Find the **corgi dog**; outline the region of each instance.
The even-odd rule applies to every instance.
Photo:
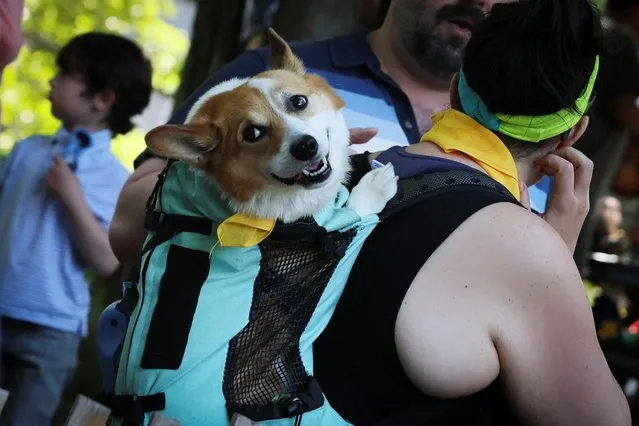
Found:
[[[379,214],[397,191],[397,178],[391,164],[367,172],[349,193],[345,185],[349,177],[349,133],[342,111],[344,103],[323,78],[308,73],[285,41],[270,30],[271,69],[250,78],[226,80],[205,93],[191,108],[184,125],[163,125],[147,133],[147,145],[158,154],[176,160],[166,167],[150,200],[155,213],[200,225],[188,229],[151,232],[143,253],[141,273],[136,287],[138,294],[125,337],[108,341],[122,342],[114,394],[127,407],[146,397],[148,411],[124,410],[113,415],[139,425],[141,414],[149,421],[152,409],[179,421],[183,426],[222,425],[243,418],[276,426],[293,426],[303,415],[305,423],[329,426],[347,424],[324,398],[312,372],[312,344],[326,326],[338,302],[357,254],[380,219]],[[223,244],[220,232],[225,222],[240,215],[270,223],[272,233],[245,244]]]
[[[210,176],[225,195],[231,208],[238,213],[261,218],[276,219],[285,223],[292,222],[320,211],[335,198],[339,188],[347,179],[350,170],[349,157],[349,132],[341,111],[344,103],[321,76],[306,73],[301,61],[294,55],[286,42],[270,28],[271,69],[251,78],[228,80],[212,88],[195,103],[188,114],[185,125],[164,125],[151,130],[146,137],[147,146],[160,155],[193,164]],[[361,216],[380,212],[396,191],[396,178],[391,165],[371,171],[352,192],[348,204]]]

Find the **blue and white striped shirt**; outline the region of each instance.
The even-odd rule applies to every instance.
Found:
[[[90,298],[88,285],[85,275],[86,266],[75,247],[71,228],[67,220],[65,207],[48,191],[44,179],[53,162],[54,155],[59,154],[69,163],[80,183],[86,202],[102,225],[108,227],[114,213],[118,195],[129,173],[110,150],[111,131],[105,130],[90,134],[84,131],[85,138],[78,137],[76,132],[70,134],[63,128],[54,136],[32,136],[16,144],[0,170],[0,313],[4,316],[86,336]]]

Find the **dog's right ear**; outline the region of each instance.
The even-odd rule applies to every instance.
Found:
[[[305,75],[305,68],[300,58],[294,55],[288,43],[281,37],[272,28],[268,28],[267,32],[270,46],[270,62],[271,69],[282,69],[293,72],[299,75]]]
[[[147,146],[154,152],[167,158],[179,160],[196,165],[200,165],[205,155],[213,151],[219,143],[218,134],[213,127],[207,124],[190,124],[188,125],[165,125],[154,128],[146,134],[145,139]]]

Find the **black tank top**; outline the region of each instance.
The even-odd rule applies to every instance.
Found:
[[[451,188],[447,191],[439,192],[425,201],[387,218],[378,225],[366,242],[355,263],[344,292],[329,325],[314,346],[314,372],[330,403],[342,416],[355,425],[414,426],[479,426],[516,425],[514,418],[505,400],[498,380],[482,391],[463,398],[443,400],[427,396],[414,386],[402,369],[395,347],[394,338],[395,321],[404,297],[417,273],[429,257],[452,232],[474,213],[485,207],[498,202],[513,202],[513,199],[488,188],[476,186]],[[468,169],[461,164],[446,160],[415,156],[400,158],[394,153],[390,156],[399,176],[406,176],[400,170],[413,169],[419,173],[428,173],[430,168]],[[415,160],[431,167],[415,167]],[[366,170],[356,169],[355,175],[362,175]]]

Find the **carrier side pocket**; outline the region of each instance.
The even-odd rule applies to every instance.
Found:
[[[201,289],[208,276],[209,268],[209,255],[205,252],[186,248],[176,245],[171,245],[169,249],[165,271],[160,283],[157,303],[152,318],[146,341],[141,363],[141,367],[145,369],[164,369],[175,370],[179,368],[183,359]]]

